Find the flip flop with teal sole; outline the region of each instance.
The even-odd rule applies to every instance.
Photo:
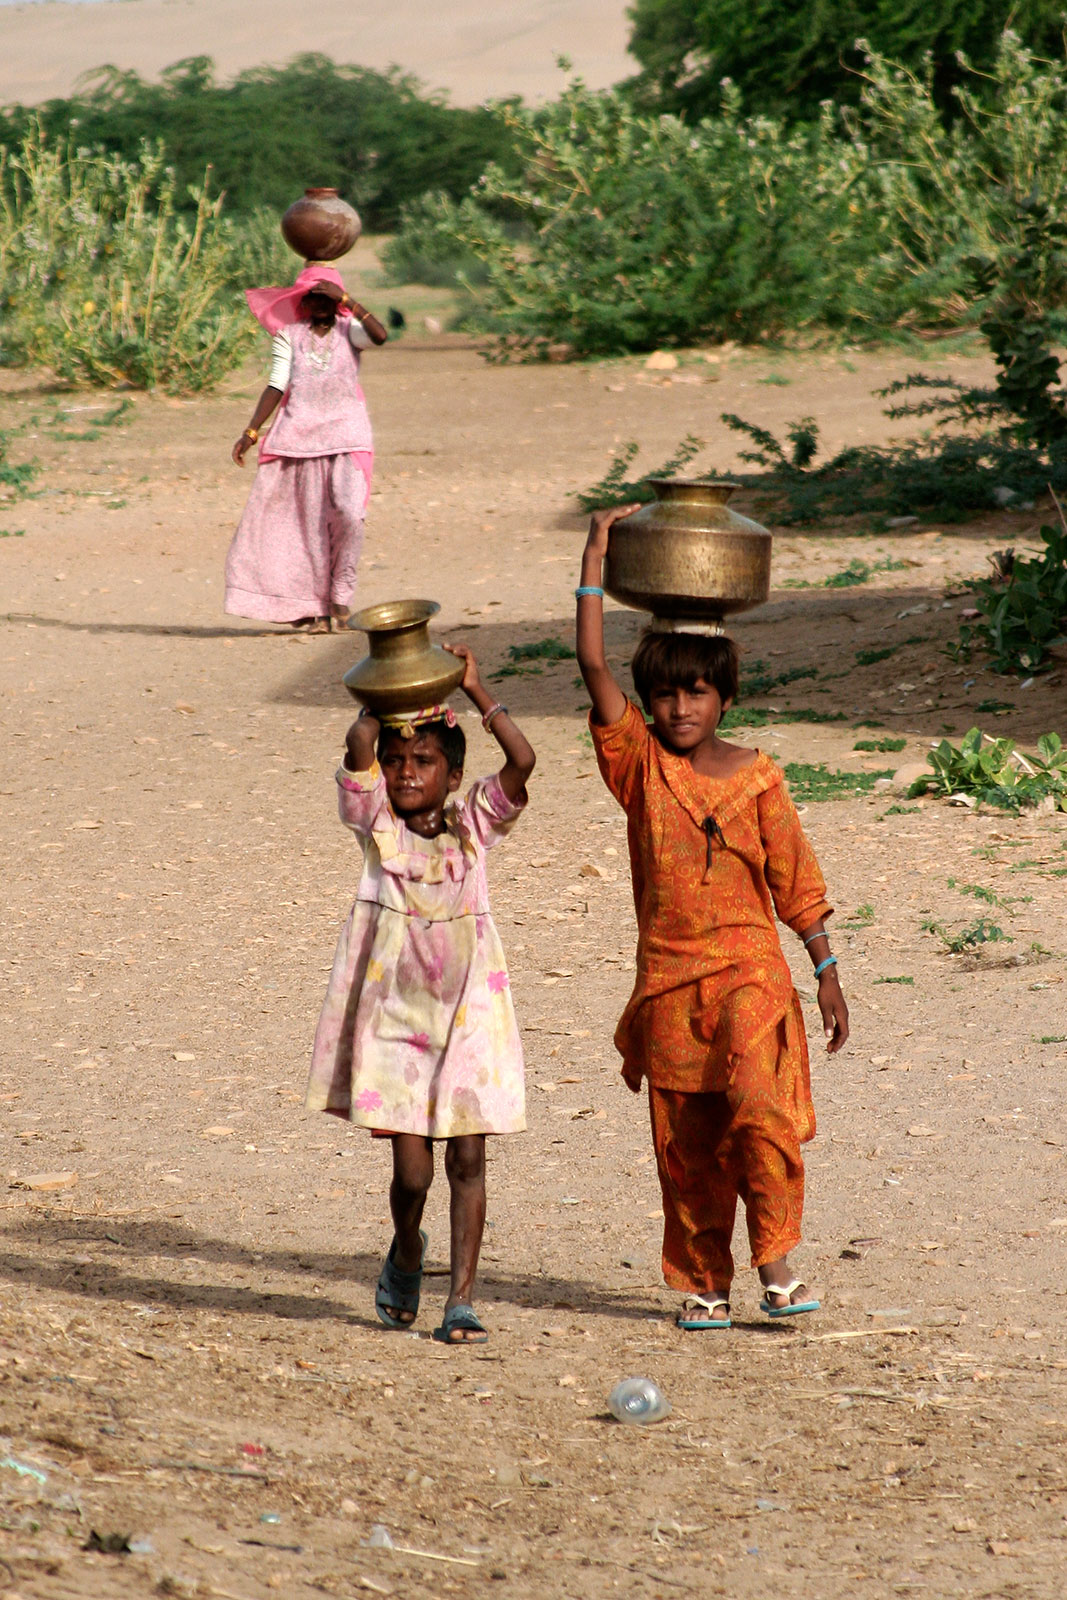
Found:
[[[676,1326],[683,1331],[710,1331],[727,1330],[732,1327],[729,1302],[724,1297],[691,1295],[684,1300],[682,1309],[676,1319]],[[713,1314],[720,1308],[725,1308],[726,1318],[718,1318]]]
[[[393,1330],[405,1330],[412,1326],[419,1309],[424,1260],[428,1242],[426,1234],[420,1230],[422,1253],[419,1268],[412,1272],[403,1271],[395,1265],[396,1238],[394,1237],[381,1271],[375,1294],[375,1308],[380,1321]],[[393,1315],[394,1310],[409,1311],[413,1314],[409,1322]]]
[[[810,1300],[794,1303],[790,1302],[784,1306],[772,1306],[766,1296],[760,1302],[760,1310],[769,1317],[775,1319],[813,1312],[821,1309],[821,1303],[817,1300]],[[801,1280],[794,1280],[787,1285],[765,1285],[764,1290],[789,1297],[799,1288],[806,1287]]]

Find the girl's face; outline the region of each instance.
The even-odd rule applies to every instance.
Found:
[[[416,734],[410,738],[403,738],[399,732],[391,732],[379,757],[389,800],[395,813],[410,822],[421,818],[438,822],[448,795],[458,789],[462,780],[462,769],[451,768],[440,744],[433,734]]]
[[[333,322],[336,316],[336,304],[329,296],[311,291],[305,294],[301,303],[304,311],[310,321],[317,323]]]
[[[713,739],[723,714],[732,702],[728,699],[724,703],[715,687],[699,677],[691,687],[658,685],[651,690],[649,698],[650,711],[656,733],[663,742],[680,753],[687,753]]]

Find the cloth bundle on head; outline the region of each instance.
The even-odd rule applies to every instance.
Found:
[[[301,304],[305,295],[319,283],[325,281],[344,291],[344,285],[340,275],[334,267],[323,263],[309,263],[302,269],[290,287],[264,287],[245,290],[246,299],[252,313],[264,328],[273,335],[301,320]],[[338,307],[338,316],[345,317],[351,315],[350,309]]]
[[[438,704],[418,710],[391,714],[382,714],[379,719],[382,726],[400,731],[402,738],[409,739],[414,737],[419,727],[431,722],[442,720],[450,727],[455,727],[457,719],[454,710],[447,705]]]

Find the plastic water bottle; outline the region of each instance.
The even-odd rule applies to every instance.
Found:
[[[618,1422],[636,1424],[649,1424],[661,1421],[670,1414],[671,1405],[657,1384],[650,1379],[642,1377],[630,1377],[619,1382],[608,1397],[608,1408]]]

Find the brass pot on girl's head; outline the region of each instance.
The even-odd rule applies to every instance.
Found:
[[[344,675],[343,682],[351,694],[376,716],[413,712],[442,702],[461,684],[466,662],[430,641],[428,622],[441,608],[432,600],[412,599],[381,603],[359,611],[350,619],[350,626],[367,632],[370,652]]]
[[[340,197],[337,188],[311,187],[287,209],[281,220],[281,231],[287,244],[310,263],[331,261],[340,258],[353,248],[361,233],[361,220],[355,209]]]
[[[651,479],[656,499],[612,526],[603,579],[605,591],[623,604],[654,613],[653,626],[682,628],[687,621],[705,625],[763,603],[769,597],[772,536],[764,527],[730,509],[728,499],[740,485],[728,480]]]

